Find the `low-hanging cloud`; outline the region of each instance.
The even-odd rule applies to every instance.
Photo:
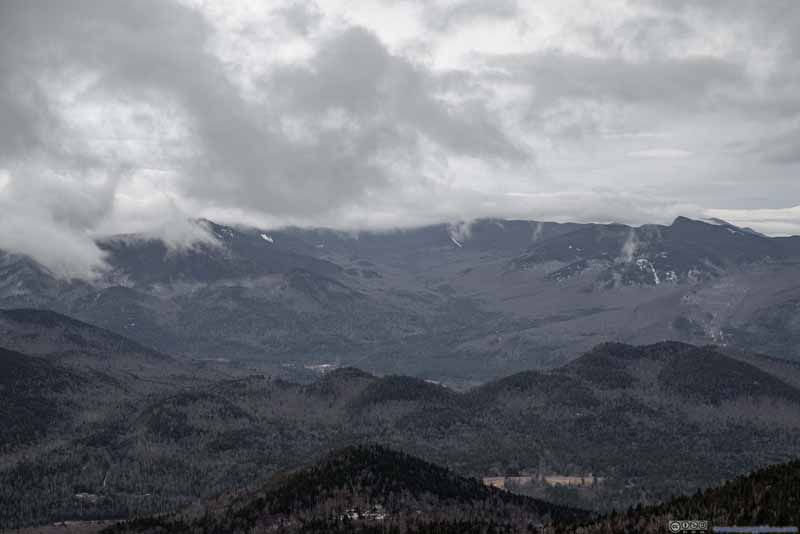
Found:
[[[524,146],[509,139],[479,99],[453,104],[435,96],[442,80],[431,72],[389,52],[375,35],[363,28],[351,27],[324,36],[309,62],[278,68],[259,83],[264,97],[248,101],[229,76],[222,62],[206,50],[212,30],[198,12],[171,2],[122,3],[82,0],[65,10],[56,4],[4,3],[3,35],[15,43],[3,49],[1,72],[5,73],[0,110],[6,122],[2,130],[9,181],[3,201],[36,206],[46,217],[37,224],[74,228],[73,245],[80,249],[90,249],[91,233],[118,212],[119,191],[140,162],[114,153],[99,153],[90,146],[63,146],[72,132],[56,105],[71,77],[89,79],[81,97],[138,103],[164,107],[177,114],[186,133],[182,148],[164,156],[174,175],[166,178],[165,189],[194,206],[250,211],[276,217],[319,216],[365,202],[372,195],[389,195],[399,177],[393,166],[415,167],[423,141],[462,155],[525,161],[532,156]],[[24,239],[0,239],[0,246],[33,255],[38,260],[52,264],[52,259],[26,247]],[[89,269],[99,267],[97,254],[87,256]],[[294,24],[307,25],[293,11]]]
[[[93,241],[104,234],[136,232],[161,238],[176,248],[214,238],[188,219],[203,217],[267,225],[308,224],[348,228],[385,228],[488,216],[582,221],[667,222],[677,215],[705,216],[713,208],[764,231],[793,232],[787,203],[800,204],[800,185],[787,179],[797,170],[800,68],[798,40],[791,27],[798,10],[791,8],[784,19],[771,6],[760,12],[742,1],[719,19],[712,16],[727,5],[697,7],[658,2],[631,4],[621,19],[585,16],[578,24],[543,5],[535,14],[519,1],[409,2],[418,29],[391,28],[379,15],[390,4],[372,1],[373,17],[353,19],[335,4],[277,0],[238,14],[235,6],[167,0],[43,2],[6,0],[0,10],[0,249],[30,256],[63,277],[88,277],[104,269],[104,258]],[[482,23],[493,29],[496,43],[464,40],[464,28],[480,30]],[[697,185],[705,180],[714,193],[698,194]],[[702,39],[704,30],[714,34],[714,47]],[[413,42],[400,39],[404,32],[415,34]],[[756,40],[768,28],[769,43]],[[504,23],[516,37],[501,34]],[[561,38],[536,40],[549,32]]]

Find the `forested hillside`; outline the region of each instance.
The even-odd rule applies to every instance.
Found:
[[[677,342],[638,347],[620,344],[602,344],[559,369],[518,373],[462,393],[412,376],[376,376],[354,368],[333,369],[309,384],[263,375],[218,379],[166,376],[152,386],[140,377],[122,374],[118,380],[92,369],[64,368],[38,357],[16,353],[8,362],[22,369],[35,363],[49,372],[0,391],[8,406],[43,407],[46,418],[13,418],[22,411],[4,414],[12,433],[28,432],[27,442],[15,437],[0,459],[0,525],[11,528],[69,519],[87,519],[163,513],[237,489],[257,487],[278,472],[301,467],[325,456],[328,451],[355,444],[376,443],[414,455],[470,477],[540,476],[597,477],[600,482],[584,489],[549,487],[541,482],[518,490],[565,505],[600,511],[625,508],[636,503],[653,503],[714,485],[755,468],[795,458],[799,443],[800,405],[797,367],[754,355],[730,356],[717,347],[697,347]],[[19,426],[34,421],[38,428]]]
[[[708,489],[691,496],[678,497],[660,505],[632,507],[624,513],[613,514],[595,522],[553,526],[548,532],[560,534],[599,534],[603,533],[650,534],[667,532],[668,521],[672,519],[683,520],[706,520],[710,526],[750,526],[754,525],[795,526],[800,525],[800,461],[794,461],[769,467],[747,475],[740,476],[718,487]]]
[[[357,533],[468,533],[472,532],[517,533],[528,532],[553,519],[565,521],[588,516],[585,512],[554,505],[487,487],[476,480],[458,476],[444,468],[380,446],[359,446],[337,451],[313,466],[274,480],[267,486],[254,494],[235,497],[231,503],[196,517],[187,514],[138,520],[107,530],[107,534],[133,533],[222,534],[276,532],[299,534],[347,532]]]

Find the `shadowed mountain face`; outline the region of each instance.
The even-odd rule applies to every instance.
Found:
[[[463,392],[413,377],[390,375],[381,377],[348,367],[331,370],[312,383],[297,383],[281,378],[255,375],[237,379],[197,380],[163,377],[174,387],[138,388],[134,376],[117,378],[121,393],[115,393],[109,375],[79,375],[48,360],[16,353],[10,363],[45,365],[46,379],[33,372],[13,370],[16,376],[32,375],[25,388],[12,388],[22,405],[36,398],[36,384],[44,384],[59,403],[49,420],[79,421],[56,435],[32,432],[26,457],[11,452],[0,459],[0,525],[15,526],[67,518],[123,516],[167,511],[237,488],[251,488],[269,479],[274,473],[306,464],[342,446],[370,442],[396,448],[470,476],[547,475],[582,476],[591,473],[605,481],[576,500],[582,507],[595,509],[622,508],[639,501],[653,502],[713,484],[760,466],[790,459],[796,454],[800,427],[800,365],[751,354],[671,342],[645,346],[603,344],[552,371],[524,371]],[[90,418],[85,408],[92,405],[96,412]]]
[[[665,394],[706,403],[717,404],[742,398],[749,399],[767,398],[797,403],[800,399],[797,395],[797,389],[784,382],[783,378],[766,372],[751,364],[728,357],[713,347],[696,347],[674,342],[667,342],[645,347],[634,347],[621,344],[603,344],[562,368],[566,374],[582,378],[601,388],[618,389],[632,389],[641,385],[654,387]]]
[[[146,390],[173,389],[180,384],[193,384],[197,381],[210,380],[223,376],[212,369],[192,364],[188,361],[171,357],[118,334],[49,310],[29,309],[0,310],[0,344],[4,347],[43,359],[57,367],[113,379],[129,389]]]
[[[268,532],[276,530],[287,533],[339,532],[394,532],[400,533],[484,532],[488,529],[496,533],[528,532],[545,520],[575,520],[589,515],[583,512],[486,487],[477,480],[461,477],[446,469],[411,456],[379,446],[358,446],[337,451],[311,467],[277,478],[258,492],[237,496],[228,505],[218,505],[214,513],[196,517],[177,516],[138,520],[109,529],[109,533],[132,532],[199,533]]]
[[[0,310],[0,333],[4,347],[23,348],[27,353],[44,355],[59,356],[79,353],[99,359],[126,361],[133,362],[137,360],[156,366],[168,367],[171,358],[154,350],[117,334],[48,310],[28,309]]]
[[[27,357],[15,352],[0,349],[0,396],[2,403],[0,410],[0,426],[3,430],[0,439],[3,448],[12,448],[31,441],[45,433],[49,427],[57,423],[68,410],[58,404],[56,399],[59,395],[80,386],[81,377],[38,358]]]
[[[44,359],[0,348],[0,453],[11,453],[36,443],[72,436],[78,427],[88,421],[105,419],[113,410],[113,403],[129,400],[130,396],[125,386],[107,375],[87,370],[79,371],[65,367]]]

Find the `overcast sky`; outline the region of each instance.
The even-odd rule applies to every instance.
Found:
[[[92,238],[118,232],[150,232],[178,245],[203,237],[186,219],[196,217],[269,226],[298,224],[353,228],[388,228],[492,216],[547,220],[668,224],[675,216],[718,217],[774,235],[800,233],[800,7],[797,0],[745,1],[560,0],[533,2],[508,0],[386,1],[74,0],[1,0],[0,5],[0,248],[30,255],[54,269],[78,275],[102,262]]]

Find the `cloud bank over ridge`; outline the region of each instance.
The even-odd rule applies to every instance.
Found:
[[[800,180],[800,40],[794,30],[800,22],[800,7],[794,2],[594,2],[575,0],[530,6],[514,1],[452,0],[265,2],[230,3],[208,0],[116,2],[77,0],[69,5],[8,0],[0,6],[0,249],[29,255],[60,274],[87,277],[104,262],[92,239],[106,234],[140,232],[162,237],[177,247],[204,237],[187,219],[198,217],[271,226],[294,224],[354,228],[390,228],[487,216],[576,221],[668,222],[677,215],[720,217],[771,234],[800,234]]]

